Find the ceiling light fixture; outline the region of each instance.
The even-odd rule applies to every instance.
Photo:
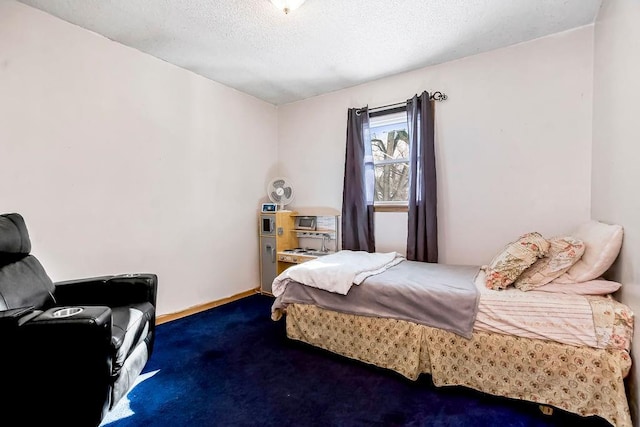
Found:
[[[303,4],[305,0],[270,0],[277,8],[281,10],[286,14],[287,14],[291,11],[295,10]]]

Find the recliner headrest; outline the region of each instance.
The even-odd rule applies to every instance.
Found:
[[[23,217],[17,213],[0,214],[0,253],[7,254],[22,254],[26,255],[30,253],[31,249],[31,244],[28,232]]]

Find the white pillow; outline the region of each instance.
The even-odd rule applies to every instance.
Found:
[[[568,271],[561,276],[555,279],[552,283],[568,283],[585,282],[599,278],[603,274],[609,269],[616,259],[621,249],[623,237],[623,226],[606,224],[598,221],[593,220],[579,226],[574,232],[569,234],[583,241],[585,245],[585,250],[580,260],[573,265]]]
[[[557,283],[550,283],[536,288],[535,291],[539,291],[548,292],[568,294],[587,295],[606,295],[616,292],[622,285],[618,282],[600,279],[602,280],[593,280],[588,282],[563,284]]]

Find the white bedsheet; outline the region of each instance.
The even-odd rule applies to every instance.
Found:
[[[292,266],[276,277],[272,285],[272,292],[275,297],[281,296],[289,282],[294,281],[313,287],[342,295],[346,295],[353,284],[358,285],[368,277],[381,273],[406,259],[397,252],[381,253],[370,253],[363,251],[342,250],[333,254],[322,256],[314,260]]]
[[[476,320],[474,324],[474,330],[498,333],[536,339],[549,340],[577,346],[599,347],[594,324],[592,308],[587,298],[583,295],[560,294],[533,290],[525,292],[513,287],[502,290],[495,290],[487,289],[484,285],[484,272],[480,271],[475,284],[480,292],[480,298]]]

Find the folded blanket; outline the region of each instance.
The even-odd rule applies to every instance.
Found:
[[[297,264],[287,269],[275,278],[272,285],[272,293],[276,298],[283,293],[288,283],[295,282],[342,295],[346,295],[353,284],[358,285],[368,277],[383,272],[390,267],[402,262],[405,258],[397,252],[381,253],[370,253],[363,251],[342,250],[333,254],[322,256],[316,259],[301,264]]]

